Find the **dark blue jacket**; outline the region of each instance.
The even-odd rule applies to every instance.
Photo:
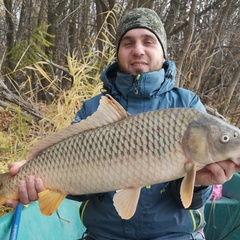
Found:
[[[180,186],[182,179],[150,186],[148,186],[142,189],[139,201],[135,215],[129,220],[122,220],[114,208],[112,200],[114,192],[80,197],[79,200],[88,199],[82,203],[80,211],[81,218],[90,235],[94,237],[98,240],[115,239],[127,240],[128,239],[152,239],[156,240],[161,239],[189,239],[192,233],[202,226],[204,221],[201,207],[203,206],[210,196],[213,187],[201,187],[195,189],[192,203],[189,209],[184,209],[180,199]],[[138,76],[134,76],[130,74],[126,74],[119,72],[117,63],[111,65],[102,72],[101,77],[104,84],[105,93],[111,94],[130,114],[135,114],[148,111],[162,109],[177,107],[187,107],[194,108],[205,111],[204,107],[197,95],[192,92],[182,88],[175,87],[175,80],[176,68],[174,63],[170,61],[166,61],[161,70],[142,74]],[[74,122],[78,122],[95,112],[98,106],[101,95],[101,94],[84,102],[82,107],[77,114]]]

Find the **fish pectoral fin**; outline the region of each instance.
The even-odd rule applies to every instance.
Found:
[[[67,195],[60,192],[47,189],[39,193],[38,194],[39,200],[39,204],[40,210],[43,215],[49,216],[53,214],[57,209],[61,203],[62,201]]]
[[[186,174],[182,181],[180,189],[180,194],[182,203],[184,207],[184,208],[188,208],[191,204],[192,202],[194,186],[195,182],[196,172],[196,168],[194,164],[192,163],[186,163],[185,166]]]
[[[116,210],[121,218],[126,220],[131,218],[134,214],[135,213],[139,198],[141,189],[141,187],[137,187],[139,188],[132,188],[120,190],[118,190],[115,194],[113,198],[113,205],[115,206]]]

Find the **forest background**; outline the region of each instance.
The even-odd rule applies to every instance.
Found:
[[[84,100],[96,94],[101,90],[100,73],[106,66],[115,60],[115,30],[119,19],[128,10],[137,7],[145,7],[153,9],[159,14],[165,26],[168,40],[168,59],[175,61],[177,68],[176,85],[192,90],[198,94],[207,108],[222,115],[235,125],[240,127],[240,70],[239,66],[240,54],[240,0],[147,0],[81,0],[0,0],[0,129],[0,172],[7,171],[7,164],[12,161],[23,159],[29,147],[44,136],[70,124]]]

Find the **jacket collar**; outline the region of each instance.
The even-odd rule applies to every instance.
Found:
[[[175,83],[176,68],[174,62],[170,61],[165,61],[163,68],[158,71],[143,73],[137,76],[130,74],[123,73],[119,71],[119,68],[117,63],[112,64],[103,71],[101,75],[101,79],[104,83],[104,87],[111,95],[117,99],[117,95],[119,95],[126,99],[130,97],[137,98],[150,98],[155,95],[159,95],[170,90],[174,87]]]

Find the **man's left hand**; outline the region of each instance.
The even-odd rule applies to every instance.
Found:
[[[231,179],[235,173],[240,172],[240,167],[230,160],[226,160],[219,162],[210,164],[206,166],[202,169],[198,171],[197,171],[195,183],[197,185],[201,185],[206,186],[213,185],[222,184]]]

